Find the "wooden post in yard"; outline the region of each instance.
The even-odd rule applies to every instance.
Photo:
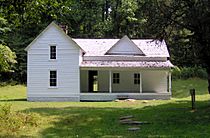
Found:
[[[191,98],[192,104],[192,110],[196,109],[195,108],[195,89],[190,89]]]

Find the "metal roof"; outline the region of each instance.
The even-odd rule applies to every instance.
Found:
[[[82,61],[82,64],[81,62],[80,67],[117,67],[134,68],[169,68],[173,67],[173,64],[168,60],[166,61],[156,61],[158,62],[150,61]]]
[[[83,56],[106,56],[106,52],[120,40],[121,39],[72,39],[85,51],[85,55]],[[162,41],[150,39],[131,39],[137,46],[140,50],[142,50],[144,54],[148,57],[169,57],[169,55],[167,47],[165,41]]]

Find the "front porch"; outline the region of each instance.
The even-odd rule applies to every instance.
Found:
[[[171,75],[169,70],[151,70],[135,69],[117,68],[112,69],[92,68],[91,69],[85,68],[81,68],[80,73],[80,89],[81,91],[80,96],[80,100],[88,101],[108,101],[112,100],[117,99],[121,97],[136,99],[170,99],[171,95]]]

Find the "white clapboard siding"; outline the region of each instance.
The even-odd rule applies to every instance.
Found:
[[[162,93],[167,92],[167,73],[168,71],[155,70],[153,71],[143,71],[142,74],[142,88],[143,92],[153,92]]]
[[[36,39],[32,44],[28,50],[28,62],[27,69],[28,73],[27,82],[27,92],[28,98],[39,97],[55,97],[53,98],[60,97],[73,97],[77,96],[79,101],[80,86],[79,75],[80,77],[79,64],[79,57],[80,49],[76,46],[74,42],[72,41],[55,26],[51,25],[47,30],[45,30],[43,34]],[[49,88],[49,70],[57,70],[57,88]],[[50,45],[56,45],[57,55],[57,59],[54,61],[49,59]]]

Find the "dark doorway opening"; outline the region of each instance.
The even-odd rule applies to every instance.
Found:
[[[93,92],[98,91],[98,72],[96,71],[89,71],[89,92]]]

